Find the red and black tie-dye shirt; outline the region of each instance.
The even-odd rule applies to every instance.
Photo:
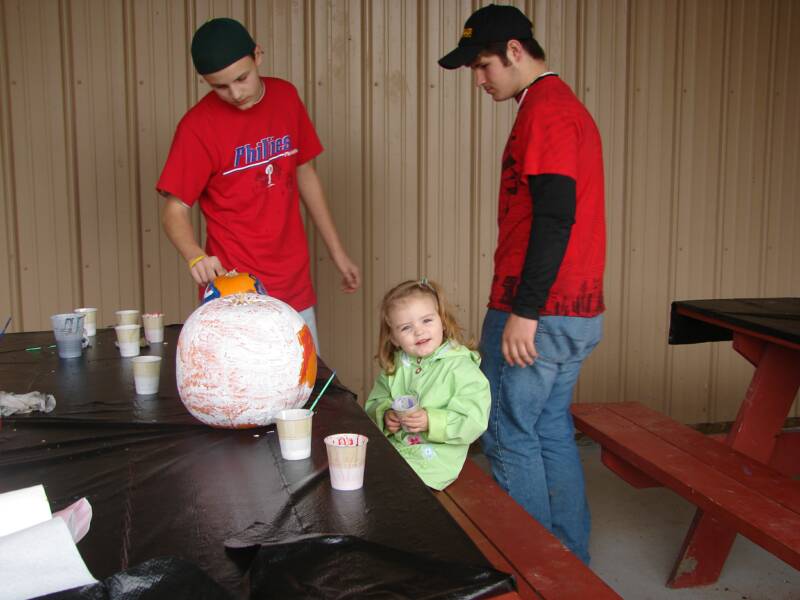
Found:
[[[536,81],[522,99],[518,114],[503,154],[498,213],[499,230],[489,307],[506,311],[512,310],[524,265],[534,215],[528,180],[529,176],[551,174],[569,177],[576,181],[575,223],[572,228],[565,254],[540,315],[592,317],[604,312],[603,289],[603,275],[605,260],[604,184],[601,140],[594,120],[569,87],[556,76],[548,75]]]

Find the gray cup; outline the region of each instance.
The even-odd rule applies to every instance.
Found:
[[[419,403],[417,397],[412,395],[404,395],[398,397],[393,400],[391,407],[398,415],[402,422],[405,416],[417,411],[419,408]],[[408,431],[406,425],[402,425],[403,431]]]
[[[76,313],[64,313],[50,316],[56,343],[59,357],[64,358],[75,358],[82,356],[84,325],[84,321],[85,315]]]

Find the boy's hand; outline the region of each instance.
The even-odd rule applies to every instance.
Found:
[[[361,284],[361,277],[359,267],[345,255],[344,256],[336,257],[334,261],[342,276],[341,289],[344,293],[353,293],[357,291]]]
[[[507,320],[502,337],[501,347],[503,355],[508,365],[512,366],[526,367],[532,365],[538,356],[534,341],[538,325],[538,320],[524,318],[512,313]]]
[[[389,408],[384,414],[384,420],[385,428],[391,433],[396,433],[400,429],[401,425],[400,419],[395,411]]]
[[[212,282],[218,276],[224,275],[227,271],[216,256],[205,256],[190,267],[190,271],[193,278],[198,285],[204,286]]]
[[[405,426],[406,431],[410,433],[417,433],[427,431],[429,424],[427,411],[424,409],[420,409],[405,415],[401,421],[401,425]]]

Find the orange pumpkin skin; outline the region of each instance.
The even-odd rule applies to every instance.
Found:
[[[200,421],[213,427],[228,428],[247,428],[271,424],[280,410],[304,406],[309,397],[315,382],[317,369],[316,350],[307,326],[297,312],[278,299],[251,293],[228,295],[198,307],[186,321],[180,334],[176,354],[176,379],[180,397],[188,411]]]
[[[239,273],[234,270],[215,278],[214,281],[208,284],[204,292],[202,300],[203,303],[225,296],[238,293],[254,293],[268,295],[261,281],[255,276],[246,272]]]

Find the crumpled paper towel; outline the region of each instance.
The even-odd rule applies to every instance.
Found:
[[[50,394],[46,394],[36,391],[23,394],[16,394],[4,391],[0,391],[0,416],[9,416],[16,413],[26,413],[38,410],[46,413],[52,411],[56,404],[54,396]]]
[[[22,600],[73,588],[96,583],[81,557],[75,545],[65,522],[59,518],[54,518],[0,538],[0,577],[2,581],[0,588],[0,597],[4,600]]]
[[[50,507],[43,486],[39,485],[0,494],[0,600],[22,600],[95,583],[74,543],[88,531],[91,514],[91,507],[86,499],[82,499],[51,517]]]

